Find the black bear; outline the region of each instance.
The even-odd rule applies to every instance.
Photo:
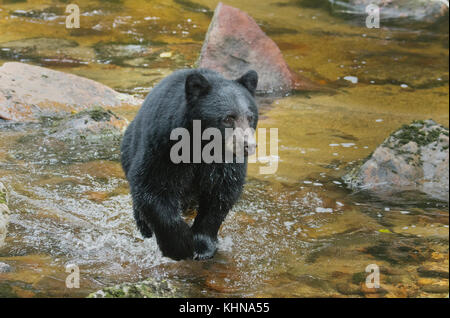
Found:
[[[253,134],[236,134],[232,136],[232,154],[236,155],[237,144],[244,147],[244,160],[217,161],[206,163],[202,158],[199,163],[189,162],[174,162],[171,157],[171,149],[175,144],[170,135],[174,129],[183,128],[192,134],[195,121],[200,121],[202,130],[213,128],[220,131],[224,148],[219,157],[230,151],[230,138],[224,131],[250,130],[254,133],[258,120],[258,109],[254,98],[259,77],[255,71],[249,71],[239,79],[233,80],[226,79],[216,72],[206,69],[189,69],[176,71],[156,85],[148,95],[137,115],[125,132],[121,147],[121,162],[130,186],[136,223],[142,235],[147,238],[155,234],[158,245],[164,256],[177,260],[188,259],[206,259],[214,257],[217,247],[217,234],[222,223],[230,210],[240,197],[245,180],[247,167],[247,156],[255,152],[256,144]],[[190,207],[196,207],[197,215],[191,228],[183,219],[182,213]],[[192,159],[196,154],[192,139],[193,153],[188,157]],[[201,147],[205,147],[205,140],[201,140]]]

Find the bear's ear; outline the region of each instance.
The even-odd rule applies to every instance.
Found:
[[[193,73],[189,75],[186,77],[185,88],[186,97],[188,101],[193,101],[197,99],[202,96],[206,95],[210,90],[211,86],[207,79],[202,75],[198,73]]]
[[[240,78],[235,81],[242,85],[253,95],[251,96],[255,96],[256,90],[258,83],[258,75],[256,71],[252,70],[250,70]]]

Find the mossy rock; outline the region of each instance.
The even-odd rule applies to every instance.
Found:
[[[4,243],[6,236],[7,232],[7,228],[9,221],[10,216],[10,212],[7,205],[8,200],[7,193],[6,189],[2,183],[0,181],[0,245],[1,247]]]
[[[8,203],[7,190],[5,186],[0,182],[0,204],[6,204]]]
[[[106,110],[101,107],[97,106],[87,110],[84,110],[72,116],[74,118],[80,118],[86,116],[86,115],[92,119],[97,122],[104,121],[109,121],[113,117],[117,119],[119,119],[120,118],[116,115],[110,110]]]
[[[449,129],[438,124],[432,120],[417,120],[408,125],[404,125],[393,133],[367,158],[358,166],[352,168],[350,172],[343,177],[344,182],[353,190],[363,190],[389,198],[399,194],[414,191],[422,193],[433,199],[448,202],[449,198]]]
[[[148,279],[138,283],[126,283],[119,285],[105,288],[96,292],[90,294],[87,298],[172,298],[181,296],[177,288],[172,285],[172,284],[165,280],[159,281],[152,279]]]
[[[20,160],[25,160],[41,162],[44,164],[52,164],[78,162],[84,162],[94,160],[119,160],[120,156],[120,144],[123,133],[128,124],[127,120],[118,116],[111,111],[98,106],[75,113],[65,117],[58,116],[48,116],[40,118],[41,127],[35,133],[19,138],[17,145],[12,149],[14,157]]]

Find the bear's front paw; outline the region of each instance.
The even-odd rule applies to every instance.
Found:
[[[194,237],[194,259],[197,260],[204,260],[212,258],[217,250],[217,241],[214,239],[206,235],[202,234],[195,234]]]
[[[185,222],[181,221],[180,223],[174,224],[170,231],[155,232],[156,234],[158,244],[163,255],[177,261],[187,259],[192,259],[194,255],[194,246],[193,235],[189,226]],[[174,235],[171,233],[175,233]]]

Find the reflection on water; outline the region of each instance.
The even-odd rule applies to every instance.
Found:
[[[361,288],[367,265],[374,263],[381,267],[382,297],[442,296],[448,294],[448,205],[412,196],[389,202],[346,190],[340,178],[349,166],[366,157],[396,128],[415,119],[431,119],[448,126],[448,30],[400,28],[367,29],[332,15],[326,10],[298,5],[296,1],[232,1],[227,3],[248,11],[277,43],[293,70],[313,79],[331,91],[324,93],[300,93],[273,100],[263,100],[260,127],[279,129],[279,160],[277,174],[259,175],[258,165],[250,165],[248,183],[243,197],[221,228],[219,252],[213,260],[174,262],[162,257],[153,239],[143,240],[134,226],[127,184],[117,161],[102,157],[88,161],[41,152],[37,161],[27,138],[43,128],[39,125],[0,125],[0,179],[11,191],[12,217],[6,246],[0,249],[0,261],[12,265],[13,271],[0,274],[0,296],[83,296],[102,287],[122,282],[138,281],[150,276],[163,277],[183,285],[188,296],[272,296],[276,297],[345,296],[375,296]],[[85,1],[81,6],[81,30],[65,30],[64,3],[49,1],[30,1],[0,5],[0,63],[13,60],[42,65],[94,79],[121,91],[143,96],[159,80],[175,69],[194,65],[217,0],[200,0],[196,2],[175,1]],[[81,289],[74,291],[65,288],[65,265],[70,263],[80,265]],[[128,107],[113,110],[131,120],[137,109]],[[426,276],[424,268],[440,274]],[[117,159],[117,150],[113,150],[110,158]]]

